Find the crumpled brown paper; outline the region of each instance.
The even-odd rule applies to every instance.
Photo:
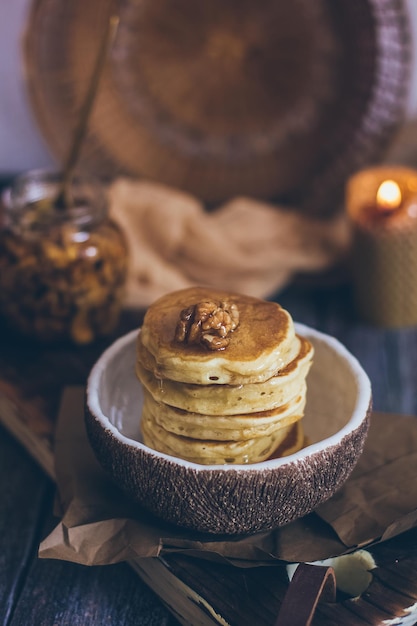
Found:
[[[243,567],[275,564],[279,561],[297,562],[319,560],[346,553],[374,542],[390,538],[417,525],[417,418],[390,414],[374,413],[363,455],[344,487],[332,498],[313,513],[280,529],[243,537],[221,537],[199,534],[167,524],[157,519],[127,499],[105,474],[97,462],[89,445],[84,428],[83,413],[84,388],[70,388],[65,391],[56,432],[55,451],[56,473],[62,520],[40,546],[39,557],[62,559],[89,565],[99,565],[162,555],[172,552],[185,552],[191,556],[226,562]]]
[[[293,210],[247,198],[236,198],[208,213],[197,198],[179,190],[156,183],[121,178],[112,184],[109,191],[111,217],[117,222],[125,234],[130,254],[126,306],[145,307],[166,292],[195,285],[206,285],[264,298],[269,296],[287,284],[296,273],[308,273],[327,270],[345,256],[350,244],[350,229],[345,214],[331,219],[312,219]]]

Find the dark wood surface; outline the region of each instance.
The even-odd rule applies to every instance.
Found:
[[[4,428],[0,428],[0,623],[8,626],[106,624],[174,626],[178,623],[157,597],[127,564],[89,568],[65,562],[37,559],[37,548],[40,541],[58,522],[53,513],[54,485],[22,446]],[[386,330],[369,327],[355,317],[349,286],[343,285],[317,285],[305,284],[289,288],[277,298],[292,314],[295,320],[332,334],[342,341],[358,358],[372,379],[375,410],[417,415],[417,328]],[[22,398],[37,394],[51,414],[57,411],[62,385],[83,383],[95,358],[114,337],[84,349],[53,346],[45,348],[21,341],[0,328],[0,366],[3,380],[12,385],[18,380],[23,381]],[[120,334],[140,324],[141,316],[139,312],[125,315],[116,334]]]

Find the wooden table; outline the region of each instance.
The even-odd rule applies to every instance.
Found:
[[[58,522],[53,514],[54,484],[26,450],[4,427],[0,427],[0,623],[10,626],[89,625],[136,625],[174,626],[178,622],[128,564],[89,568],[66,562],[37,559],[38,544]],[[349,285],[314,285],[293,285],[276,299],[292,313],[295,320],[336,336],[357,356],[372,380],[375,410],[417,415],[417,328],[386,330],[369,327],[355,318]],[[97,356],[114,337],[87,348],[77,349],[72,347],[43,349],[19,340],[0,329],[0,392],[5,392],[7,386],[20,383],[24,398],[36,397],[49,414],[57,413],[62,386],[84,383],[89,370]],[[116,336],[138,326],[142,316],[141,312],[124,314]],[[42,435],[42,419],[35,413],[31,418]]]

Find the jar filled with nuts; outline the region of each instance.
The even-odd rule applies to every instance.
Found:
[[[30,171],[16,178],[3,197],[0,236],[0,314],[7,324],[22,333],[43,341],[70,340],[78,344],[89,343],[98,337],[112,332],[119,320],[127,269],[127,250],[124,238],[116,224],[109,219],[105,190],[100,183],[88,178],[74,177],[69,188],[69,202],[62,206],[55,202],[61,188],[59,174],[42,171]]]

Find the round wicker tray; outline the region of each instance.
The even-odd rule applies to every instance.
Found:
[[[311,213],[330,214],[340,207],[344,183],[350,172],[378,159],[402,119],[407,95],[410,37],[402,0],[296,0],[290,3],[278,0],[255,3],[248,0],[214,0],[142,1],[124,0],[119,4],[120,26],[92,116],[89,137],[83,151],[82,166],[108,178],[121,174],[144,177],[188,190],[211,205],[241,194],[282,201]],[[66,155],[80,102],[86,90],[108,5],[100,0],[61,2],[36,0],[30,13],[24,47],[28,83],[32,107],[47,143],[60,161]]]

